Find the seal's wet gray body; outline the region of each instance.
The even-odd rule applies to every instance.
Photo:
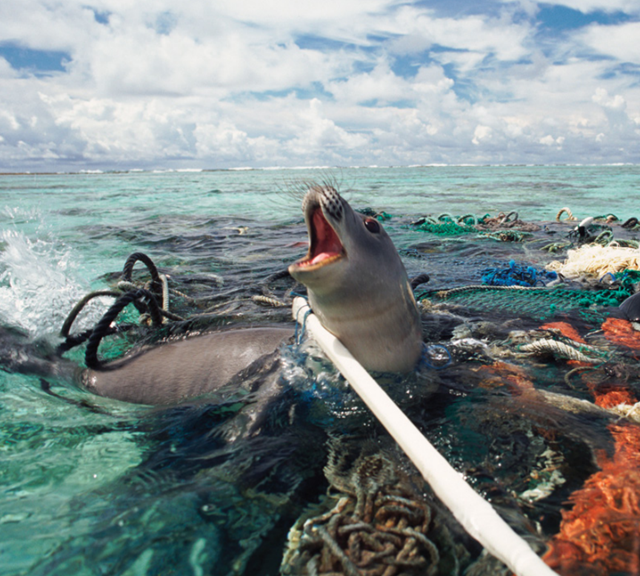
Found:
[[[306,257],[290,266],[291,275],[307,286],[312,308],[325,327],[340,339],[366,369],[386,372],[407,372],[415,367],[420,357],[422,346],[420,318],[405,270],[392,241],[377,221],[357,214],[332,186],[313,186],[305,196],[303,210],[310,237],[310,249]],[[293,333],[293,328],[273,327],[229,330],[160,345],[113,362],[98,370],[86,370],[82,376],[83,386],[97,394],[126,401],[147,404],[173,404],[217,390],[237,374],[273,351]]]
[[[207,394],[220,388],[239,372],[273,352],[282,343],[293,335],[292,327],[268,327],[230,329],[158,345],[112,362],[99,370],[84,370],[80,378],[85,388],[97,394],[128,402],[158,405],[173,404]]]

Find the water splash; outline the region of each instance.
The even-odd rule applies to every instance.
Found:
[[[75,303],[87,292],[87,288],[78,276],[77,267],[71,250],[53,241],[31,240],[24,233],[13,230],[3,230],[0,234],[0,320],[6,324],[26,330],[30,336],[35,337],[58,332],[67,315]],[[87,327],[93,324],[99,317],[99,305],[85,315],[83,322]]]

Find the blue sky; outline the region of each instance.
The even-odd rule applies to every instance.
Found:
[[[133,3],[122,0],[25,0],[0,3],[0,171],[307,166],[527,163],[640,163],[640,0],[474,0],[428,0],[414,3],[385,0],[269,0],[137,0]]]

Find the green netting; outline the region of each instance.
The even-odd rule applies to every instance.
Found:
[[[427,299],[433,302],[446,302],[459,303],[469,310],[489,312],[494,311],[543,320],[565,313],[572,313],[589,322],[600,323],[608,316],[607,307],[616,307],[634,291],[631,287],[632,278],[626,278],[626,285],[621,284],[616,290],[574,290],[558,288],[535,288],[488,286],[470,286],[448,290],[432,291],[425,292],[418,296],[419,300]],[[639,272],[634,274],[637,282]]]
[[[441,235],[459,235],[478,232],[472,225],[467,224],[467,220],[475,223],[475,218],[469,215],[456,219],[446,213],[436,218],[428,217],[421,220],[415,227],[416,230]]]
[[[501,241],[507,241],[522,242],[531,235],[526,231],[513,229],[514,225],[518,224],[520,229],[524,223],[518,220],[516,212],[506,215],[502,214],[492,219],[488,213],[481,217],[477,217],[472,214],[468,214],[461,216],[455,216],[445,213],[437,217],[427,216],[412,224],[414,229],[438,235],[454,236],[472,233],[478,233],[489,238]],[[507,220],[512,214],[516,214],[516,220]]]

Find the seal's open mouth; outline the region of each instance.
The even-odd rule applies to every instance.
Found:
[[[309,269],[324,266],[341,258],[345,255],[345,250],[338,236],[324,216],[322,209],[318,206],[313,210],[308,224],[309,228],[310,244],[309,251],[306,257],[296,263],[295,266],[299,268]]]

